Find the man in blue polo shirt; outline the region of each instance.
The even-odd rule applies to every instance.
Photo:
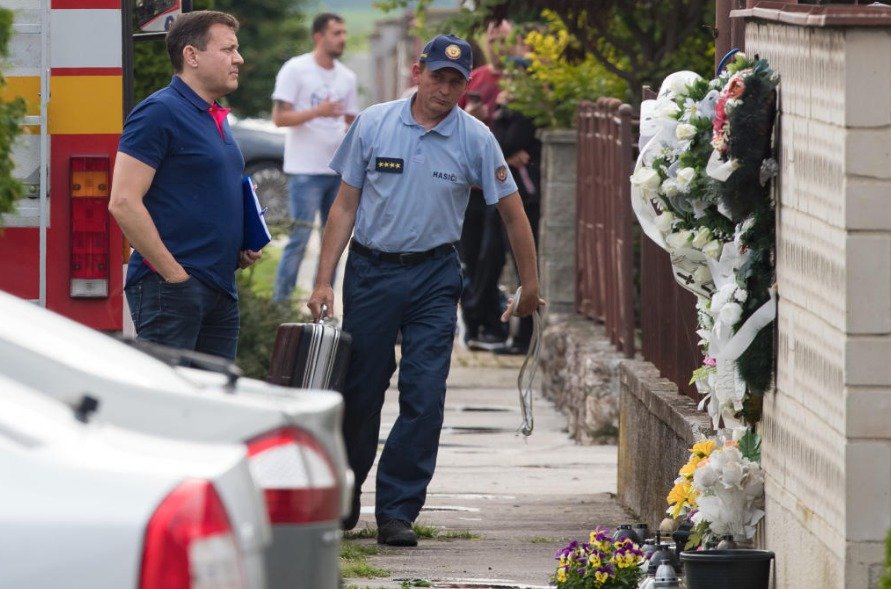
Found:
[[[135,250],[129,261],[125,292],[139,339],[234,359],[236,354],[239,320],[234,271],[251,265],[261,254],[242,250],[243,228],[242,174],[245,162],[226,121],[226,111],[216,101],[238,87],[238,69],[242,63],[237,40],[238,21],[229,14],[212,11],[197,11],[180,16],[168,31],[166,45],[175,73],[169,86],[151,95],[134,108],[125,124],[116,158],[109,208]]]
[[[497,143],[485,125],[455,106],[466,87],[472,64],[471,49],[466,40],[443,34],[429,42],[411,72],[418,91],[409,98],[370,107],[357,118],[330,164],[342,176],[342,183],[325,228],[318,277],[308,307],[317,318],[323,304],[333,311],[332,273],[344,249],[351,242],[344,278],[344,329],[352,335],[352,351],[345,392],[344,433],[350,465],[357,477],[352,516],[342,523],[349,530],[358,520],[361,487],[375,459],[384,395],[396,366],[394,348],[398,331],[402,332],[402,355],[399,378],[400,411],[380,458],[377,474],[376,511],[379,543],[413,547],[418,541],[411,527],[423,505],[436,462],[449,367],[463,278],[454,243],[458,241],[471,186],[481,186],[488,203],[497,205],[516,256],[523,290],[517,313],[529,316],[537,306],[539,289],[533,238],[517,189]]]

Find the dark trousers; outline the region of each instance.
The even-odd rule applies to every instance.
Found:
[[[138,339],[181,349],[192,350],[231,359],[235,359],[239,330],[239,317],[238,302],[225,292],[206,285],[193,276],[181,283],[168,283],[157,274],[151,273],[140,281],[127,287],[125,292]]]
[[[500,293],[498,287],[500,277],[506,260],[505,253],[504,228],[495,205],[486,205],[481,190],[472,189],[465,217],[461,239],[461,256],[467,278],[467,283],[461,302],[464,321],[468,339],[474,338],[481,327],[490,333],[503,333],[504,325],[500,320],[502,309]]]
[[[398,331],[402,334],[399,380],[399,415],[388,437],[378,464],[376,495],[376,518],[379,523],[392,519],[414,522],[426,500],[426,489],[434,473],[442,424],[446,386],[456,322],[456,309],[462,288],[463,278],[457,253],[451,250],[417,265],[406,266],[350,252],[346,264],[344,283],[344,328],[352,337],[350,368],[344,391],[345,408],[343,430],[349,462],[356,478],[356,488],[360,489],[373,464],[379,440],[381,412],[386,390],[396,367],[394,348]]]

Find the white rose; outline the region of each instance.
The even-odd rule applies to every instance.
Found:
[[[661,180],[658,173],[655,169],[643,166],[635,170],[630,179],[631,183],[638,186],[644,191],[651,192],[660,186]]]
[[[669,197],[673,197],[679,193],[679,188],[677,182],[674,178],[667,178],[662,182],[661,189],[662,193]]]
[[[732,326],[737,324],[741,317],[743,311],[741,306],[734,302],[729,302],[722,307],[720,311],[720,320],[726,324]]]
[[[680,249],[689,247],[689,243],[692,238],[692,231],[686,230],[669,234],[665,238],[666,244],[673,249]]]
[[[704,265],[700,265],[696,270],[693,275],[694,280],[699,284],[705,284],[713,279],[710,271],[708,267]]]
[[[716,240],[712,240],[704,246],[703,246],[702,250],[704,254],[714,259],[718,259],[718,258],[723,247],[722,243]]]
[[[692,243],[693,247],[701,250],[704,246],[712,240],[712,235],[710,231],[707,227],[700,227],[696,232],[693,238]]]
[[[747,301],[748,294],[745,289],[737,289],[734,294],[734,298],[736,301],[741,303]]]
[[[655,223],[660,232],[664,234],[670,233],[672,229],[675,216],[670,212],[666,211],[658,215],[655,219]]]
[[[723,467],[722,478],[723,483],[727,488],[739,486],[742,480],[743,474],[743,469],[741,464],[737,462],[730,462]]]
[[[653,117],[661,119],[669,119],[674,120],[680,112],[680,108],[673,100],[667,99],[658,99],[653,112]]]
[[[681,192],[688,192],[691,184],[696,175],[696,171],[691,167],[686,167],[678,170],[677,175],[677,181],[678,187]]]
[[[696,487],[703,490],[714,486],[718,480],[718,472],[709,464],[698,468],[694,471],[693,482]]]
[[[693,139],[697,134],[697,130],[695,126],[686,123],[682,123],[677,126],[675,130],[675,134],[676,138],[680,141],[685,141]]]

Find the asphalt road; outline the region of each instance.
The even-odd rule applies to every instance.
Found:
[[[613,446],[578,446],[566,435],[566,418],[538,394],[534,402],[535,430],[529,439],[515,433],[521,422],[516,381],[520,359],[497,357],[487,353],[469,353],[456,346],[446,403],[446,415],[436,474],[431,484],[425,508],[416,523],[434,527],[445,537],[469,532],[474,538],[421,539],[418,548],[382,548],[367,561],[391,573],[384,578],[347,578],[344,585],[365,588],[401,588],[404,581],[423,580],[438,588],[545,588],[554,569],[553,554],[571,540],[587,538],[589,531],[598,525],[614,526],[633,521],[615,500],[617,447]],[[374,479],[364,484],[363,509],[359,527],[373,526]],[[396,376],[384,406],[382,442],[397,414]],[[375,539],[354,539],[349,542],[376,546]]]

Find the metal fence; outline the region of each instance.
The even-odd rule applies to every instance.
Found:
[[[577,112],[578,133],[577,220],[576,260],[577,310],[585,316],[603,322],[612,343],[628,357],[633,357],[635,352],[634,282],[633,237],[628,177],[634,161],[633,112],[631,106],[612,98],[599,98],[596,103],[582,102]]]
[[[631,210],[629,177],[633,170],[637,149],[635,144],[637,120],[631,106],[610,98],[600,98],[596,103],[582,102],[577,111],[578,146],[576,268],[576,306],[579,313],[604,324],[606,332],[614,346],[629,358],[636,354],[635,337],[639,333],[640,350],[644,358],[654,364],[663,376],[676,383],[683,394],[698,398],[695,389],[689,382],[692,372],[702,363],[698,344],[695,296],[675,283],[667,253],[641,234]]]

